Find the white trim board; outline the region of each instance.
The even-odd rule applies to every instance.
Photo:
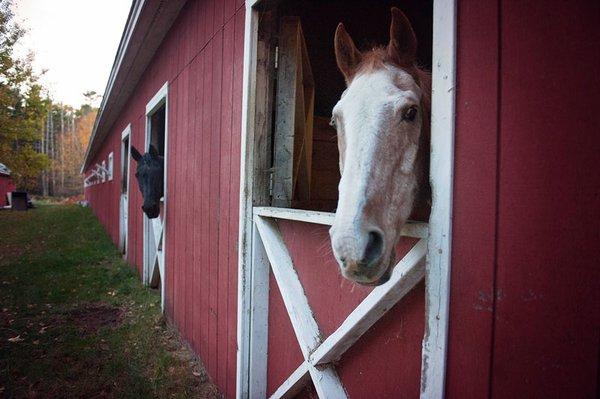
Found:
[[[323,225],[332,225],[335,215],[334,213],[296,209],[272,207],[254,207],[253,215],[274,218],[278,219],[298,221]],[[423,222],[408,221],[402,229],[401,234],[403,236],[418,238],[424,238],[428,237],[428,224]]]
[[[249,385],[251,351],[250,347],[251,315],[251,294],[252,268],[250,262],[252,262],[252,234],[253,230],[252,211],[253,187],[253,168],[255,108],[255,101],[258,29],[259,21],[259,13],[255,6],[259,2],[250,0],[246,3],[244,45],[243,86],[242,99],[240,187],[238,257],[238,304],[237,327],[237,360],[236,383],[236,398],[241,399],[262,397],[266,394],[262,386]],[[265,263],[260,267],[264,269]]]
[[[146,117],[152,116],[158,109],[161,106],[167,102],[168,90],[168,82],[165,82],[162,87],[161,87],[147,104],[145,110],[146,108]],[[147,132],[146,140],[149,137]]]
[[[447,344],[449,317],[450,271],[451,263],[452,207],[453,190],[455,109],[456,55],[456,29],[457,25],[456,0],[434,0],[433,15],[432,102],[430,175],[432,191],[432,207],[430,219],[426,277],[426,305],[427,309],[425,333],[422,351],[421,398],[444,398],[447,357]]]

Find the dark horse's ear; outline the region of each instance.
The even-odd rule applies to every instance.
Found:
[[[335,34],[334,43],[336,59],[338,67],[344,76],[347,84],[349,84],[356,72],[359,65],[362,60],[362,54],[356,47],[352,39],[347,32],[343,24],[339,22]]]
[[[131,150],[130,151],[133,159],[137,162],[142,158],[142,156],[137,149],[133,146],[131,146]]]
[[[391,12],[392,16],[392,20],[390,28],[390,41],[387,47],[387,52],[390,59],[399,66],[412,66],[415,62],[416,58],[417,42],[415,34],[409,21],[403,12],[399,9],[395,7],[392,7]]]
[[[152,158],[157,159],[159,158],[159,155],[157,150],[155,146],[154,145],[150,145],[149,150],[149,152],[152,157]]]

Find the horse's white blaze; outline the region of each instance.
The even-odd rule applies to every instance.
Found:
[[[419,106],[421,99],[421,91],[411,76],[399,68],[386,65],[386,67],[356,76],[333,109],[333,117],[337,125],[340,154],[340,167],[342,174],[339,186],[339,202],[331,233],[334,254],[342,266],[344,260],[356,267],[342,267],[342,274],[357,281],[368,282],[376,281],[384,274],[391,259],[392,250],[398,239],[398,232],[410,214],[413,204],[417,181],[414,172],[421,127],[420,111],[416,120],[410,122],[402,119],[403,113],[411,106]],[[372,230],[383,234],[383,255],[375,275],[361,276],[360,267]]]

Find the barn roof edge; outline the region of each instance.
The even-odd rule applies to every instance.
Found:
[[[81,173],[85,172],[110,132],[123,107],[130,97],[142,76],[147,66],[153,59],[155,53],[187,0],[133,0],[127,20],[117,51],[96,119],[81,169]]]

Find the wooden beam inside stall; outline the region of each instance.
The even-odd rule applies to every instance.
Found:
[[[313,139],[314,103],[315,90],[313,76],[299,17],[283,17],[281,21],[279,39],[279,56],[277,76],[276,117],[275,126],[274,155],[273,206],[290,207],[300,203],[307,203],[310,199]]]

